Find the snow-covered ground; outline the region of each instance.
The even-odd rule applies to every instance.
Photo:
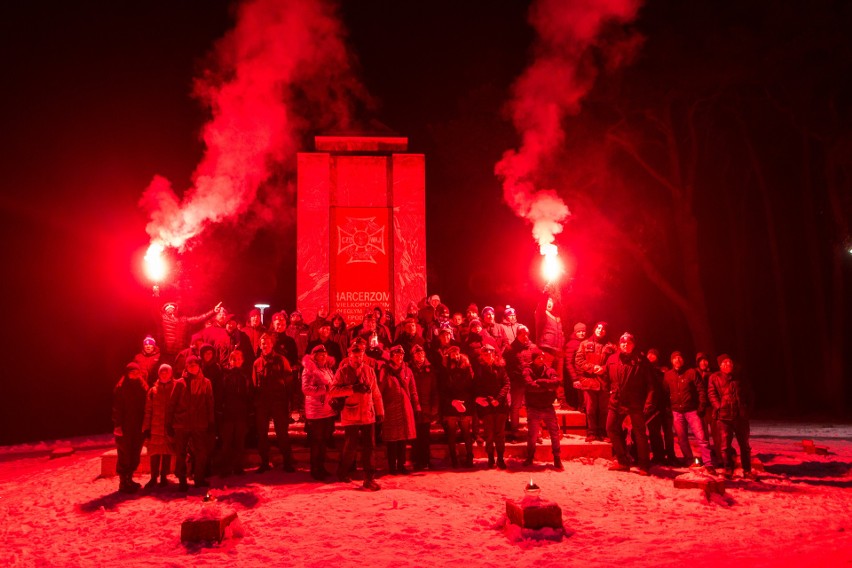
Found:
[[[508,471],[486,470],[481,462],[474,471],[431,471],[406,477],[381,477],[381,492],[366,492],[353,485],[315,483],[305,471],[212,479],[215,506],[237,511],[240,520],[234,535],[213,546],[181,544],[180,522],[212,505],[202,503],[202,490],[191,489],[188,495],[165,489],[128,496],[117,493],[117,478],[97,479],[106,436],[73,440],[77,453],[50,461],[48,452],[69,442],[0,448],[0,566],[264,566],[445,566],[451,564],[477,566],[852,566],[852,426],[772,423],[753,423],[752,451],[765,465],[761,482],[729,481],[726,494],[708,499],[700,489],[675,489],[671,478],[683,471],[655,466],[650,477],[606,471],[608,460],[569,460],[563,473],[541,466],[525,470],[512,459]],[[505,525],[505,498],[520,498],[531,475],[542,488],[542,496],[561,505],[566,535],[561,541],[517,540],[518,532]],[[800,443],[805,437],[829,448],[830,455],[805,454]]]

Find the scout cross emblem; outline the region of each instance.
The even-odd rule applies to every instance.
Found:
[[[384,243],[384,227],[375,223],[375,217],[369,218],[355,218],[347,217],[344,227],[338,226],[338,256],[345,253],[350,256],[346,263],[375,263],[374,254],[386,254]]]

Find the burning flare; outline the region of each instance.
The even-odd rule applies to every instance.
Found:
[[[547,283],[551,283],[558,279],[564,272],[564,267],[558,255],[558,249],[556,245],[551,244],[542,245],[540,251],[543,257],[541,268],[543,276]]]
[[[144,262],[146,275],[153,283],[161,283],[167,274],[168,270],[167,264],[163,256],[164,251],[164,247],[161,243],[154,242],[149,247],[144,257]]]
[[[641,43],[641,35],[632,32],[613,42],[604,32],[608,25],[628,23],[635,19],[641,0],[538,0],[530,7],[529,18],[538,35],[534,49],[535,59],[513,85],[513,96],[509,105],[514,125],[521,138],[520,148],[507,150],[495,167],[495,174],[501,178],[505,200],[517,215],[532,223],[534,236],[545,257],[545,266],[552,267],[556,258],[555,246],[551,249],[557,235],[563,231],[563,222],[571,212],[554,189],[537,189],[535,180],[563,143],[565,134],[562,123],[566,117],[580,112],[582,100],[593,86],[600,70],[612,70],[629,62]],[[598,52],[595,57],[588,57],[592,47]]]

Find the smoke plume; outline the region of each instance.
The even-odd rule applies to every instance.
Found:
[[[566,116],[579,113],[581,101],[592,87],[600,69],[611,70],[626,63],[641,41],[637,33],[614,41],[605,39],[605,28],[614,24],[626,24],[635,18],[640,4],[639,0],[537,0],[530,9],[530,21],[537,33],[533,62],[513,86],[513,97],[509,105],[513,122],[522,139],[519,150],[508,150],[495,167],[495,172],[502,180],[505,201],[521,217],[532,223],[534,237],[540,246],[542,254],[553,254],[555,236],[563,231],[563,222],[569,214],[569,209],[554,189],[536,189],[536,178],[547,161],[562,144],[565,134],[562,123]],[[595,47],[596,58],[590,55]]]
[[[258,189],[280,165],[295,154],[302,134],[310,127],[349,127],[351,103],[363,98],[363,90],[354,76],[344,41],[344,30],[332,4],[324,0],[248,0],[239,7],[235,27],[216,44],[210,67],[195,82],[194,94],[211,113],[211,118],[203,129],[204,154],[192,177],[192,185],[179,198],[167,179],[156,175],[144,192],[140,204],[151,216],[146,229],[154,244],[182,249],[207,226],[244,213],[256,199]]]

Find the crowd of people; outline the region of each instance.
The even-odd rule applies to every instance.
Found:
[[[678,350],[665,363],[656,349],[640,352],[630,331],[610,342],[607,322],[597,322],[587,337],[587,325],[578,321],[566,337],[556,300],[545,291],[532,319],[532,329],[520,322],[515,308],[469,305],[465,311],[452,313],[436,294],[410,305],[400,321],[378,305],[353,326],[321,306],[314,321],[305,322],[300,311],[273,313],[269,329],[263,325],[261,312],[254,308],[245,320],[219,306],[192,318],[179,314],[177,303],[166,303],[158,315],[159,330],[143,340],[141,350],[127,366],[114,391],[113,418],[118,455],[119,491],[133,493],[142,487],[132,479],[146,445],[152,474],[145,488],[167,485],[173,459],[179,490],[187,491],[190,467],[194,486],[205,487],[212,472],[222,476],[242,474],[247,440],[256,440],[261,474],[271,469],[269,427],[271,420],[284,471],[296,471],[289,433],[291,423],[304,420],[310,449],[310,475],[317,480],[350,481],[360,449],[365,489],[378,490],[373,453],[377,438],[386,446],[388,474],[407,475],[409,446],[413,470],[430,469],[431,424],[444,428],[450,467],[472,468],[474,443],[484,445],[488,468],[506,469],[505,441],[526,441],[525,467],[533,464],[543,425],[549,434],[555,470],[562,470],[558,408],[585,412],[587,443],[611,442],[614,458],[610,470],[629,471],[633,463],[646,476],[652,463],[696,467],[716,476],[718,466],[726,477],[733,475],[736,453],[731,443],[736,439],[744,476],[751,477],[749,423],[753,393],[728,355],[718,356],[719,371],[712,372],[710,356],[699,352],[692,367]],[[326,471],[326,456],[338,420],[345,433],[336,474]],[[695,437],[701,456],[694,458],[688,435]],[[520,424],[523,410],[527,418],[526,433]]]

